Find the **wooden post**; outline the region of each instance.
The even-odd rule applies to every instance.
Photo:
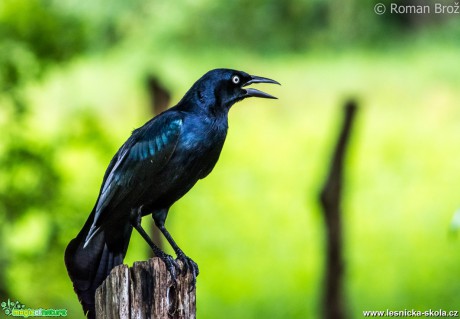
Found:
[[[196,292],[195,287],[191,287],[192,276],[189,272],[183,276],[178,274],[177,281],[177,286],[173,285],[170,275],[161,259],[155,257],[146,261],[134,263],[132,269],[125,265],[121,265],[114,268],[106,279],[96,291],[96,318],[101,319],[109,318],[114,319],[142,319],[146,318],[165,319],[196,319]]]
[[[329,174],[327,178],[320,194],[320,201],[323,207],[326,227],[327,257],[326,261],[325,282],[325,290],[323,300],[323,314],[325,319],[341,319],[346,318],[346,311],[344,307],[343,285],[343,271],[344,267],[342,247],[342,216],[341,203],[343,179],[343,170],[345,154],[357,108],[355,101],[348,101],[344,108],[344,118],[342,127],[331,162]]]

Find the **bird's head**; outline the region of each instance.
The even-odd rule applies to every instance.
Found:
[[[196,96],[200,102],[200,104],[206,108],[218,108],[222,110],[228,111],[231,106],[237,102],[249,97],[258,97],[263,98],[276,99],[276,97],[256,89],[246,87],[252,84],[259,83],[264,83],[281,84],[276,81],[271,79],[248,74],[242,71],[227,69],[215,69],[208,72],[194,84],[188,93],[196,94]]]

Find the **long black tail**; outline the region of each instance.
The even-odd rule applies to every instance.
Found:
[[[85,315],[90,319],[95,318],[95,292],[114,267],[123,263],[132,230],[132,226],[127,226],[130,231],[119,232],[115,242],[113,236],[107,234],[104,230],[100,231],[92,237],[89,243],[83,248],[85,240],[92,223],[94,213],[91,214],[80,233],[68,245],[65,252],[65,263],[67,270],[75,291],[83,308]]]

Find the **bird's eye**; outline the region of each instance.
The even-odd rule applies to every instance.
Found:
[[[235,75],[232,77],[232,81],[234,84],[238,84],[240,81],[240,80],[239,76]]]

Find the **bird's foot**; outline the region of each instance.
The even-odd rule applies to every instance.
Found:
[[[198,266],[192,259],[185,255],[186,254],[180,253],[182,254],[178,254],[177,259],[181,261],[182,263],[182,268],[181,273],[184,275],[188,272],[190,271],[192,275],[191,286],[190,291],[191,291],[195,288],[196,284],[196,278],[199,274],[199,270]]]
[[[172,281],[175,287],[176,285],[177,287],[177,273],[179,273],[180,275],[181,270],[179,265],[175,259],[171,256],[165,253],[162,254],[156,257],[158,257],[164,262],[167,269],[171,276]]]

